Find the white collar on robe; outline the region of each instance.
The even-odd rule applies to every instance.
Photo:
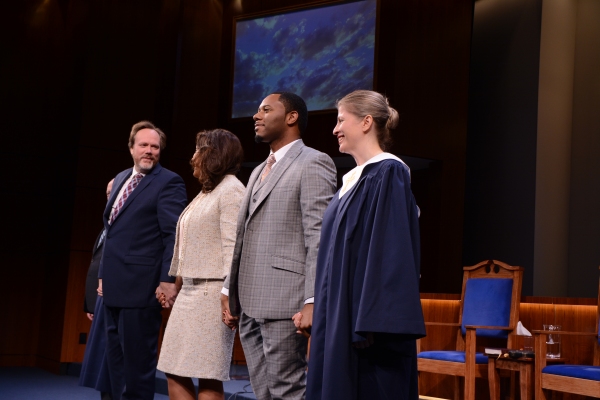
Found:
[[[386,152],[382,152],[368,160],[363,165],[357,166],[343,176],[343,185],[339,193],[340,200],[346,192],[347,193],[358,181],[360,177],[365,166],[385,160],[392,159],[400,162],[406,166],[410,174],[410,170],[406,164],[401,159],[394,155]]]

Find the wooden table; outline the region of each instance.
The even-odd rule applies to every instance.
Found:
[[[513,359],[509,357],[488,356],[488,376],[490,392],[490,400],[500,400],[500,370],[507,370],[511,371],[511,386],[510,399],[515,400],[515,385],[514,372],[519,372],[520,400],[532,400],[534,388],[534,358],[524,358]],[[547,364],[551,364],[564,363],[564,358],[557,359],[546,359]]]

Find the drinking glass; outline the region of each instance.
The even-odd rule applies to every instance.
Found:
[[[560,347],[561,339],[561,334],[548,334],[546,343],[547,347],[547,351],[546,358],[561,358],[561,351]],[[548,331],[561,331],[561,325],[548,324],[543,324],[543,330]]]

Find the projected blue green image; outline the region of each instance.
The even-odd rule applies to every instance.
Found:
[[[334,108],[336,100],[355,89],[373,89],[373,82],[376,12],[376,0],[367,0],[347,3],[247,20],[238,21],[236,25],[232,118],[254,116],[262,99],[274,91],[291,91],[303,97],[310,111]]]

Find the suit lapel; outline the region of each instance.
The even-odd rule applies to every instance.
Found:
[[[261,176],[266,164],[266,159],[265,161],[255,168],[251,177],[249,180],[248,185],[251,191],[251,194],[254,195],[255,193],[261,185],[261,182],[257,182]]]
[[[305,146],[304,145],[302,140],[299,140],[299,142],[293,145],[284,156],[283,159],[277,162],[271,171],[264,185],[260,190],[259,197],[257,201],[256,207],[253,208],[254,211],[258,209],[260,205],[268,196],[285,172],[300,154]],[[253,213],[251,213],[248,218],[250,218]],[[260,169],[258,175],[262,169]]]
[[[125,171],[124,171],[115,177],[115,182],[113,183],[113,187],[106,206],[104,214],[104,220],[105,228],[108,229],[108,222],[113,205],[123,185],[131,175],[133,168],[131,168]]]
[[[244,226],[246,220],[248,216],[250,205],[251,200],[253,195],[253,190],[257,180],[266,163],[266,159],[265,161],[255,168],[250,176],[242,202],[240,211],[238,215],[238,227]]]
[[[155,178],[159,174],[162,167],[158,163],[150,173],[146,174],[126,200],[124,204],[121,208],[113,223],[119,219],[126,209],[135,199]],[[120,182],[118,190],[111,192],[111,201],[109,201],[110,206],[111,207],[107,206],[108,215],[105,211],[106,222],[107,222],[114,202],[123,185],[131,175],[133,169],[129,169],[125,175],[123,180]],[[113,198],[113,193],[115,193],[115,198]]]
[[[158,163],[150,173],[146,174],[126,200],[118,214],[115,220],[119,219],[120,216],[124,213],[127,208],[135,199],[155,178],[159,174],[162,167]]]

